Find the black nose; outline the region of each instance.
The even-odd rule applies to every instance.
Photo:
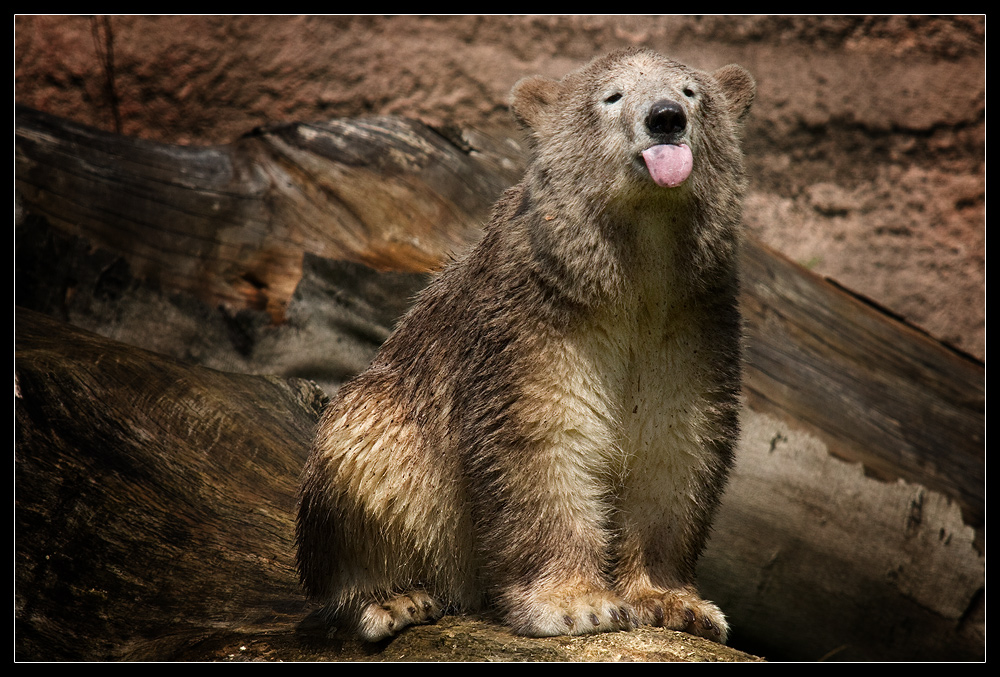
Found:
[[[652,134],[661,135],[673,134],[682,131],[686,126],[686,115],[683,108],[676,102],[669,100],[661,100],[652,104],[646,119],[647,128]]]

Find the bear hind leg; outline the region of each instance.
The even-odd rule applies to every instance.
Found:
[[[358,623],[358,633],[365,641],[376,642],[391,637],[410,625],[433,623],[443,615],[444,610],[438,601],[423,591],[416,590],[395,596],[382,603],[374,602],[368,604],[362,609]]]

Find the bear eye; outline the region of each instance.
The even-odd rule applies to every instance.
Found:
[[[620,92],[616,92],[605,98],[604,102],[608,104],[612,104],[620,100],[623,96]]]
[[[686,97],[690,98],[694,96],[695,94],[694,90],[690,87],[686,87],[683,89],[683,93]]]

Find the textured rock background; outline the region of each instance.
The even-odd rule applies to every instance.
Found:
[[[646,45],[699,68],[710,69],[735,61],[747,67],[758,79],[758,97],[746,133],[752,188],[745,215],[750,230],[769,246],[883,305],[936,336],[982,359],[985,353],[985,17],[978,17],[519,17],[15,17],[15,101],[105,129],[116,129],[116,111],[122,133],[179,145],[225,143],[263,123],[383,113],[412,116],[435,124],[452,121],[492,131],[510,128],[505,96],[518,78],[535,73],[559,76],[598,53],[626,45]],[[110,35],[112,68],[106,68]]]

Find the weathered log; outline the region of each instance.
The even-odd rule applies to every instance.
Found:
[[[762,655],[807,659],[826,657],[847,660],[973,660],[985,658],[984,459],[984,369],[981,363],[940,343],[869,302],[760,247],[747,247],[742,305],[747,319],[747,364],[744,387],[748,402],[736,468],[700,571],[705,588],[738,623],[732,642]],[[759,625],[779,618],[783,627],[795,627],[793,643]]]
[[[399,291],[419,288],[423,277],[397,278],[363,265],[406,270],[432,267],[478,236],[475,226],[521,160],[518,147],[494,143],[481,153],[475,144],[448,145],[442,136],[416,124],[382,120],[264,129],[226,149],[209,149],[230,158],[222,167],[195,177],[184,154],[202,152],[138,144],[151,157],[123,168],[115,156],[130,157],[130,141],[21,110],[16,141],[17,187],[26,216],[18,230],[18,296],[38,308],[110,335],[207,364],[245,371],[319,377],[334,386],[373,351],[406,303]],[[703,588],[729,612],[734,624],[733,642],[785,658],[818,658],[835,651],[838,658],[978,658],[983,654],[984,365],[950,349],[887,313],[751,242],[747,248],[743,302],[748,324],[746,391],[749,405],[741,458],[702,569]],[[148,217],[165,203],[182,204],[184,190],[268,211],[268,217],[248,216],[255,240],[242,247],[218,244],[239,241],[239,219],[213,221],[209,207],[190,217],[179,207],[161,221]],[[58,251],[76,252],[78,279],[46,279],[43,266]],[[423,249],[398,249],[386,234],[404,212]],[[318,315],[350,287],[346,299],[364,299],[339,325]],[[203,277],[165,275],[179,258],[196,258]],[[424,208],[456,201],[455,172],[433,171],[437,162],[460,169],[461,210]],[[166,237],[164,231],[184,234],[175,244],[143,249],[131,239],[149,242]],[[253,294],[237,292],[249,278],[268,281]],[[355,356],[344,362],[338,342],[347,335]],[[344,327],[364,325],[371,329],[361,342]],[[307,364],[286,358],[312,345]],[[259,177],[278,175],[283,179],[266,184]],[[305,250],[304,267],[291,252]],[[210,244],[198,249],[193,232]],[[130,201],[115,200],[124,191],[132,191]],[[407,131],[371,134],[371,128]],[[324,262],[315,255],[351,262]]]
[[[748,326],[747,359],[750,368],[745,386],[753,409],[778,414],[827,440],[832,453],[844,459],[863,463],[867,473],[891,481],[899,477],[928,487],[958,500],[969,524],[979,529],[984,523],[984,427],[985,383],[982,363],[943,344],[865,298],[815,276],[802,267],[753,243],[746,248],[742,305]]]
[[[308,612],[294,576],[292,519],[296,480],[324,394],[311,382],[228,374],[190,365],[114,342],[32,313],[18,312],[15,349],[16,477],[16,651],[22,659],[167,658],[170,653],[137,645],[140,639],[159,645],[183,644],[193,638],[205,639],[217,623],[234,629],[236,621],[258,629],[297,622]]]
[[[16,112],[16,188],[33,211],[70,232],[86,233],[91,243],[122,254],[136,277],[156,281],[167,289],[184,291],[213,305],[266,310],[276,325],[284,319],[285,308],[301,277],[302,252],[362,263],[377,270],[424,271],[439,266],[443,257],[459,252],[478,237],[480,225],[494,197],[518,179],[517,152],[494,146],[490,138],[474,132],[440,131],[400,118],[289,124],[255,130],[229,146],[202,148],[172,146],[119,137],[19,106]]]

